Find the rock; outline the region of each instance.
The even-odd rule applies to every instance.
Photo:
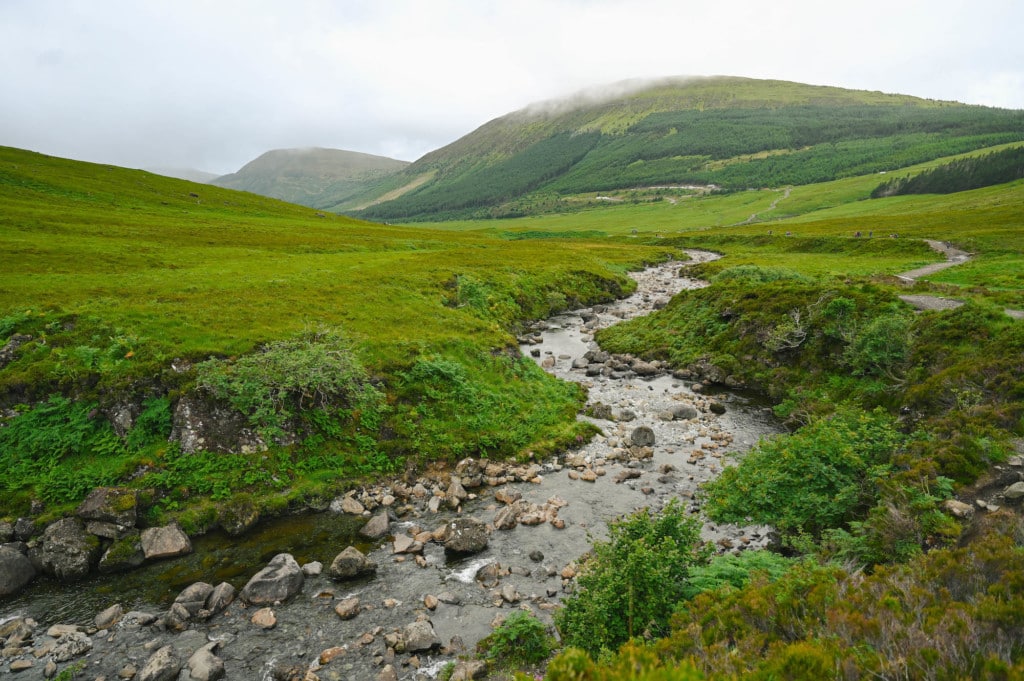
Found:
[[[622,422],[630,422],[636,419],[636,413],[629,409],[622,409],[617,415],[615,420]]]
[[[1003,492],[1003,497],[1009,501],[1013,501],[1024,498],[1024,481],[1014,483],[1006,488]]]
[[[947,499],[942,504],[942,508],[956,518],[965,519],[971,519],[974,515],[974,509],[971,505],[952,499]]]
[[[499,583],[501,577],[506,574],[499,564],[495,562],[491,562],[479,568],[475,574],[474,578],[486,588],[491,588],[495,586]]]
[[[52,659],[57,662],[66,662],[82,655],[92,650],[93,646],[92,640],[84,633],[77,631],[72,631],[63,634],[58,638],[51,654]]]
[[[189,625],[189,621],[192,617],[191,613],[180,603],[172,603],[171,607],[167,611],[162,618],[162,622],[165,628],[171,631],[178,632],[185,631]]]
[[[336,556],[331,565],[328,572],[331,579],[338,580],[352,579],[367,574],[375,573],[377,567],[375,563],[368,559],[364,554],[354,547],[350,546]]]
[[[260,513],[253,499],[247,495],[238,495],[219,511],[218,521],[225,532],[232,536],[240,536],[257,524],[260,518]]]
[[[420,553],[423,549],[422,543],[407,535],[402,534],[396,536],[393,543],[393,554],[411,554]]]
[[[428,651],[441,645],[441,641],[438,637],[431,623],[424,620],[411,623],[404,628],[403,633],[406,651],[412,653],[423,651]]]
[[[494,497],[497,502],[508,505],[514,503],[522,498],[522,494],[517,490],[506,488],[501,488],[494,492]]]
[[[639,426],[633,430],[630,436],[630,441],[634,446],[645,447],[649,447],[655,445],[655,435],[652,429],[646,426]]]
[[[147,626],[157,621],[158,617],[154,614],[146,612],[133,610],[125,614],[122,619],[122,623],[137,626]]]
[[[352,619],[358,615],[360,611],[360,599],[357,597],[351,597],[341,600],[335,607],[335,613],[343,620],[348,620]]]
[[[725,405],[718,401],[714,401],[709,404],[709,410],[716,415],[720,415],[725,413],[726,409]]]
[[[141,533],[137,530],[132,530],[114,541],[103,554],[99,561],[98,570],[105,574],[130,570],[140,566],[146,561],[141,542]]]
[[[176,678],[181,667],[181,662],[172,646],[168,645],[157,650],[147,661],[137,676],[137,681],[170,681]]]
[[[214,589],[213,585],[203,582],[196,582],[185,589],[176,597],[174,602],[183,606],[188,612],[191,618],[196,616],[200,610],[206,608],[206,604]]]
[[[519,601],[519,595],[514,585],[510,584],[505,584],[502,588],[500,592],[502,600],[510,604],[513,604]]]
[[[338,507],[341,512],[353,515],[362,515],[366,509],[360,502],[351,495],[347,495],[340,500]]]
[[[18,592],[36,576],[36,569],[31,560],[20,552],[6,546],[0,546],[0,597],[12,595]]]
[[[446,525],[444,544],[446,551],[457,554],[473,554],[484,550],[488,544],[488,537],[485,523],[475,519],[463,517],[454,519]]]
[[[650,363],[638,360],[632,365],[632,369],[638,376],[653,376],[659,374],[661,371],[660,367],[654,363]]]
[[[220,643],[212,642],[202,647],[191,656],[187,664],[191,681],[217,681],[225,676],[224,662],[213,653]]]
[[[529,557],[531,561],[536,562],[541,562],[544,558],[544,554],[538,550],[534,550],[529,553]]]
[[[483,660],[461,660],[456,665],[450,678],[450,681],[471,681],[486,678],[487,672],[487,663]]]
[[[387,664],[382,669],[377,676],[377,681],[399,681],[399,677],[396,668],[391,664]]]
[[[27,541],[36,533],[36,527],[32,519],[24,517],[19,517],[14,524],[14,539],[18,541]]]
[[[688,420],[697,418],[699,416],[699,412],[693,405],[677,405],[672,408],[671,411],[675,420]]]
[[[470,496],[462,484],[459,476],[452,476],[450,482],[449,486],[445,494],[445,502],[452,510],[457,509],[462,502]]]
[[[342,646],[337,646],[323,650],[318,657],[318,661],[321,666],[326,665],[330,663],[337,658],[345,656],[348,652],[346,648]]]
[[[300,592],[304,583],[304,576],[299,565],[291,554],[281,553],[274,557],[267,566],[254,575],[240,592],[241,599],[251,605],[266,605],[289,600]]]
[[[277,619],[273,610],[268,607],[264,607],[257,610],[249,620],[252,624],[265,630],[273,629],[277,623]]]
[[[494,518],[493,523],[494,527],[499,530],[512,530],[517,526],[518,522],[516,517],[518,509],[515,504],[503,507],[498,510]]]
[[[188,554],[192,552],[192,546],[188,537],[176,523],[162,527],[150,528],[141,531],[141,543],[144,556],[148,560],[172,557]]]
[[[137,521],[137,491],[132,489],[115,487],[100,487],[93,490],[77,508],[74,514],[84,520],[88,520],[112,523],[125,528],[134,527]]]
[[[0,544],[4,544],[13,540],[14,536],[14,526],[12,523],[5,521],[0,521]]]
[[[43,672],[44,678],[49,679],[54,677],[57,673],[58,669],[56,663],[52,659],[47,662],[44,668]]]
[[[429,610],[434,611],[438,606],[440,601],[437,597],[429,594],[424,597],[424,606]]]
[[[444,591],[437,595],[438,600],[442,603],[453,605],[459,605],[462,603],[462,599],[460,595],[454,592],[448,591]]]
[[[360,529],[359,533],[363,536],[372,539],[377,539],[383,537],[388,534],[390,521],[386,510],[374,516]]]
[[[120,604],[116,604],[109,607],[94,617],[94,623],[97,629],[108,629],[118,623],[123,616],[125,611]]]
[[[226,582],[222,582],[214,588],[207,598],[204,609],[209,612],[211,616],[218,614],[228,607],[234,601],[236,594],[236,589],[230,584]]]
[[[127,529],[111,522],[97,521],[88,521],[86,524],[86,532],[93,535],[106,539],[115,540],[121,537]]]
[[[250,427],[247,417],[228,403],[198,392],[189,392],[179,399],[173,414],[170,441],[179,443],[182,454],[192,454],[201,450],[216,452],[250,452],[266,450],[266,445]]]
[[[40,545],[30,550],[29,558],[44,571],[63,581],[77,581],[88,575],[92,567],[98,562],[100,551],[99,538],[86,533],[82,521],[77,518],[65,518],[50,525],[45,531]]]
[[[18,672],[27,670],[32,668],[35,664],[30,660],[20,659],[14,661],[10,663],[9,668],[11,672]]]

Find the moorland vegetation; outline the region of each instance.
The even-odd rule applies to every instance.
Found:
[[[632,105],[608,108],[574,139],[536,124],[537,137],[560,149],[649,125],[663,138],[686,117],[692,134],[716,139],[697,112],[729,107],[718,126],[750,125],[751,144],[702,160],[704,172],[754,172],[754,191],[702,193],[647,187],[643,201],[630,182],[599,192],[624,199],[518,219],[382,226],[215,188],[4,148],[0,154],[0,238],[6,265],[0,273],[0,402],[6,417],[0,432],[0,516],[58,517],[99,483],[144,489],[150,521],[175,517],[195,532],[213,526],[217,506],[242,493],[275,512],[335,493],[362,478],[465,455],[528,456],[570,445],[590,433],[574,418],[585,396],[518,357],[513,332],[519,322],[630,291],[627,270],[697,247],[726,256],[695,268],[710,286],[681,293],[659,312],[608,328],[598,336],[603,348],[650,358],[766,394],[790,432],[761,443],[702,492],[703,510],[715,521],[756,520],[778,529],[778,552],[711,558],[679,505],[622,519],[583,564],[577,591],[556,618],[563,647],[546,668],[550,680],[753,678],[1020,678],[1024,673],[1021,585],[1024,526],[1012,499],[982,508],[974,500],[997,498],[1024,454],[1024,325],[1024,182],[1013,174],[1023,132],[1018,113],[814,90],[849,108],[846,129],[872,133],[832,139],[802,118],[829,104],[790,84],[773,84],[793,105],[774,117],[752,105],[750,82],[732,89],[703,82],[687,94],[693,107],[649,121],[648,103],[681,96],[675,88],[651,90]],[[196,393],[232,408],[266,447],[255,452],[183,451],[172,435],[175,404]],[[536,622],[519,616],[482,649],[492,659],[533,668],[553,644]],[[943,241],[973,254],[970,261],[911,283],[894,275],[940,259],[924,239]],[[871,155],[893,159],[899,186],[916,181],[928,192],[873,192],[884,180]],[[534,145],[527,168],[569,183],[557,159]],[[962,301],[953,309],[916,310],[900,298],[907,293]],[[439,177],[449,154],[487,145],[472,135],[428,159]],[[508,161],[503,178],[516,187],[516,165]],[[461,212],[434,203],[433,217]],[[790,161],[807,147],[808,168]],[[870,105],[881,118],[864,124]]]

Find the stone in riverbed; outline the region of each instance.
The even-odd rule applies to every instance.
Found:
[[[348,620],[352,619],[358,615],[360,611],[360,599],[357,597],[352,597],[341,600],[335,607],[335,611],[341,620]]]
[[[108,629],[116,624],[124,616],[124,609],[120,604],[116,604],[109,607],[94,617],[94,623],[97,629]]]
[[[200,610],[205,608],[208,599],[215,589],[212,585],[204,582],[197,582],[185,588],[176,598],[174,602],[182,605],[192,617],[196,616]]]
[[[179,525],[175,524],[154,528],[147,528],[141,532],[141,541],[143,553],[147,560],[174,557],[191,553],[192,549],[191,542]]]
[[[0,597],[14,594],[19,591],[35,577],[36,569],[28,557],[13,549],[0,545]]]
[[[99,562],[98,569],[100,573],[110,573],[130,570],[140,566],[146,561],[141,542],[141,533],[137,530],[131,530],[128,534],[114,541],[103,554]]]
[[[377,539],[383,537],[388,533],[390,522],[387,511],[385,510],[371,518],[359,531],[361,535],[371,539]]]
[[[224,662],[213,653],[220,644],[217,642],[212,642],[198,649],[189,659],[188,666],[190,681],[217,681],[225,676]]]
[[[427,651],[440,646],[442,642],[437,635],[432,625],[429,621],[421,620],[410,624],[405,627],[403,631],[403,636],[405,643],[406,652],[414,652]]]
[[[112,487],[100,487],[93,490],[77,508],[75,514],[84,520],[88,520],[112,523],[125,528],[130,528],[135,526],[137,519],[137,491],[132,489]]]
[[[281,553],[274,557],[266,566],[250,579],[240,593],[241,599],[251,605],[266,605],[289,600],[301,591],[304,583],[304,576],[300,567],[291,554]]]
[[[71,631],[60,636],[57,641],[51,655],[53,660],[57,662],[65,662],[80,656],[92,650],[93,644],[91,639],[84,633],[77,631]]]
[[[334,558],[328,572],[330,578],[334,580],[341,580],[352,579],[367,574],[374,573],[378,567],[355,547],[349,546]]]
[[[30,550],[30,559],[44,571],[63,581],[74,581],[84,578],[99,559],[100,547],[99,539],[85,531],[82,521],[76,518],[65,518],[50,525],[45,531],[40,545]]]
[[[256,611],[252,616],[250,620],[252,624],[265,630],[273,629],[277,623],[277,619],[273,610],[267,606]]]
[[[177,677],[181,666],[181,662],[172,646],[168,645],[157,650],[147,661],[137,676],[137,681],[169,681]]]
[[[488,544],[487,530],[485,524],[476,519],[463,517],[454,519],[445,526],[445,533],[444,546],[447,551],[458,554],[473,554],[484,550]]]
[[[233,601],[236,595],[236,589],[230,583],[222,582],[216,586],[207,598],[204,608],[211,616],[218,614],[227,608]]]
[[[647,426],[639,426],[633,430],[630,436],[630,441],[634,446],[643,447],[649,447],[655,445],[655,435],[652,429]]]

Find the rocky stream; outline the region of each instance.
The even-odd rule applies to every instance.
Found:
[[[265,521],[242,537],[213,534],[194,539],[190,555],[153,562],[126,573],[92,577],[70,584],[40,577],[15,597],[0,601],[0,672],[21,679],[53,678],[75,668],[75,678],[152,681],[202,679],[410,680],[435,678],[444,665],[474,651],[475,644],[514,609],[528,609],[547,623],[561,599],[573,591],[577,559],[605,534],[608,521],[645,506],[657,510],[673,498],[681,498],[689,511],[699,515],[698,484],[715,476],[732,455],[780,429],[764,406],[735,392],[707,393],[699,368],[673,373],[661,364],[605,353],[592,341],[595,330],[660,307],[681,290],[704,285],[685,276],[685,263],[669,262],[636,273],[637,292],[621,301],[562,314],[537,324],[520,338],[522,352],[559,378],[583,383],[590,395],[586,415],[603,433],[556,458],[522,465],[466,459],[453,468],[428,469],[416,480],[392,481],[336,499],[325,512]],[[702,536],[723,552],[760,548],[769,542],[768,528],[705,525]],[[482,663],[460,661],[453,678],[484,678]],[[689,252],[694,261],[715,257],[707,252]],[[710,377],[716,384],[727,383],[728,377]]]

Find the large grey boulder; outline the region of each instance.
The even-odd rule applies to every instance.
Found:
[[[224,662],[214,654],[220,642],[212,642],[198,649],[190,658],[187,664],[191,681],[217,681],[225,676]]]
[[[640,447],[647,447],[655,445],[655,435],[653,430],[647,426],[640,426],[633,430],[630,436],[631,444]]]
[[[213,592],[214,588],[211,584],[203,582],[197,582],[185,588],[176,598],[174,602],[182,605],[187,611],[191,617],[195,617],[200,611],[206,607],[207,600]]]
[[[1016,482],[1006,488],[1003,493],[1004,498],[1009,501],[1015,501],[1024,498],[1024,482]]]
[[[289,600],[300,592],[304,584],[304,575],[298,563],[291,554],[283,553],[274,557],[266,566],[250,579],[240,593],[241,599],[251,605],[268,605]]]
[[[187,535],[177,524],[154,528],[147,528],[141,532],[141,542],[144,555],[147,560],[165,558],[188,554],[192,551],[191,543]]]
[[[141,533],[137,530],[130,530],[126,535],[116,540],[109,546],[100,559],[98,568],[101,573],[110,573],[131,570],[143,564],[145,559],[141,541]]]
[[[5,546],[0,546],[0,597],[15,594],[31,581],[36,576],[36,569],[31,560],[20,552]]]
[[[100,487],[93,490],[77,508],[75,514],[84,520],[88,520],[111,523],[126,528],[134,527],[137,520],[137,491],[125,488],[106,487]]]
[[[419,620],[408,625],[404,628],[403,635],[407,652],[411,653],[430,650],[441,645],[441,641],[430,622],[425,620]]]
[[[137,676],[137,681],[169,681],[177,677],[182,665],[180,659],[172,646],[168,645],[157,650],[147,661]]]
[[[371,539],[377,539],[386,535],[389,529],[390,521],[386,510],[372,517],[360,530],[359,533],[364,536]]]
[[[330,578],[336,580],[352,579],[367,574],[375,572],[377,568],[376,564],[367,557],[355,547],[350,546],[335,557],[328,571]]]
[[[444,546],[447,551],[458,554],[473,554],[484,550],[488,544],[488,535],[486,525],[482,522],[473,518],[464,517],[452,520],[445,528],[445,535]]]
[[[74,518],[64,518],[47,527],[39,544],[30,550],[29,557],[43,571],[63,581],[77,581],[87,576],[92,568],[98,562],[100,551],[100,543],[98,538],[87,533],[81,520]]]

